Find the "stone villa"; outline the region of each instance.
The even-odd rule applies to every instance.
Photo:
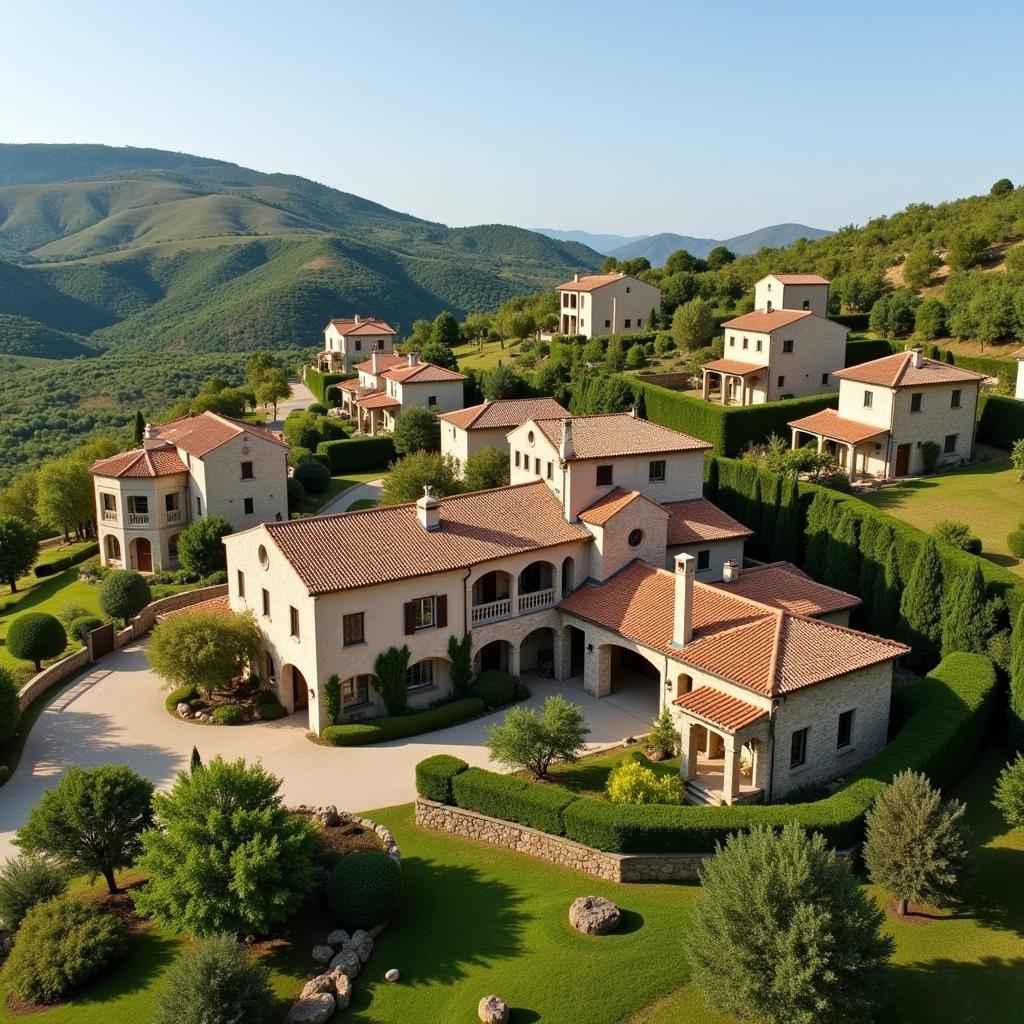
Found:
[[[652,310],[658,310],[662,294],[659,288],[623,273],[590,275],[575,274],[572,280],[559,285],[556,290],[559,294],[559,333],[567,335],[580,335],[590,338],[597,336],[635,333],[643,330]]]
[[[324,349],[317,355],[317,369],[326,372],[351,373],[355,364],[362,361],[373,351],[388,355],[392,354],[396,331],[385,321],[356,315],[347,319],[332,319],[324,328]]]

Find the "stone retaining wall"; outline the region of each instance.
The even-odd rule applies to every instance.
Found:
[[[89,651],[83,647],[66,657],[42,670],[31,678],[18,692],[20,712],[24,712],[37,697],[68,676],[80,670],[89,663]]]
[[[624,854],[601,851],[560,836],[556,836],[522,825],[490,817],[477,812],[417,797],[415,808],[415,822],[422,826],[494,845],[614,882],[698,882],[700,865],[713,853],[652,853]],[[860,847],[836,852],[837,858],[852,860]]]

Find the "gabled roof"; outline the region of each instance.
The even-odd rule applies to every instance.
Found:
[[[766,710],[735,697],[724,693],[711,686],[702,686],[674,700],[673,704],[690,715],[733,734],[769,715]]]
[[[790,562],[776,562],[742,569],[739,579],[731,582],[714,582],[711,586],[794,614],[815,617],[858,607],[863,603],[859,597],[818,582]]]
[[[712,444],[634,416],[629,413],[612,413],[570,417],[573,442],[573,460],[582,460],[634,455],[659,454],[681,451],[700,451],[712,449]],[[562,418],[531,420],[551,443],[558,449],[562,434]]]
[[[412,365],[397,365],[388,368],[380,375],[402,383],[427,383],[466,380],[465,375],[439,366],[429,362],[418,362]]]
[[[628,279],[641,284],[647,283],[624,273],[609,273],[611,274],[587,275],[580,275],[577,280],[572,280],[556,286],[556,291],[593,291],[613,283]]]
[[[707,499],[699,498],[680,502],[667,503],[663,506],[669,513],[666,544],[670,546],[686,545],[703,542],[709,542],[750,537],[754,532],[742,523],[734,519]]]
[[[407,356],[396,353],[377,353],[378,359],[379,372],[401,365],[407,365]],[[372,357],[354,365],[355,370],[369,373],[373,373],[373,362]]]
[[[393,398],[382,392],[375,392],[354,400],[356,404],[365,409],[371,409],[397,407],[402,404],[395,398]]]
[[[766,275],[784,284],[791,285],[830,285],[829,279],[817,274],[809,273],[778,273]]]
[[[762,373],[768,369],[768,365],[761,363],[748,363],[738,359],[722,358],[703,364],[701,369],[738,376],[745,376],[756,373]]]
[[[636,490],[627,491],[622,488],[617,487],[607,494],[579,513],[579,519],[593,525],[603,526],[620,512],[638,502],[644,502],[657,508],[667,515],[667,511],[660,505]]]
[[[415,503],[381,507],[338,514],[266,524],[265,530],[312,594],[322,594],[456,570],[495,559],[569,543],[594,539],[585,527],[565,521],[562,508],[544,482],[539,480],[439,499],[440,530],[428,531],[419,525]]]
[[[157,448],[146,448],[129,451],[102,460],[98,460],[91,465],[90,470],[93,475],[120,478],[152,478],[187,473],[188,469],[172,445],[168,444]]]
[[[730,592],[725,587],[693,583],[692,640],[681,648],[672,643],[675,595],[675,574],[635,560],[602,584],[587,583],[561,602],[561,609],[671,657],[676,662],[692,666],[766,696],[777,696],[900,657],[909,649],[899,643],[787,611]]]
[[[836,371],[833,375],[840,379],[894,388],[932,384],[981,382],[987,375],[922,356],[920,367],[913,367],[914,351],[905,351]]]
[[[722,328],[733,328],[760,333],[768,333],[780,329],[805,318],[815,316],[814,312],[783,309],[774,309],[770,311],[755,310],[724,322]]]
[[[798,430],[824,436],[830,439],[852,444],[857,444],[869,439],[886,434],[888,429],[840,417],[836,409],[825,409],[808,416],[789,422],[789,426]]]
[[[217,413],[207,411],[198,415],[186,417],[157,426],[154,430],[158,436],[194,456],[201,457],[242,434],[248,434],[260,439],[272,442],[285,448],[290,447],[281,435],[265,427],[239,420]]]
[[[538,419],[570,416],[570,412],[550,397],[534,398],[488,400],[482,404],[442,414],[439,419],[463,430],[510,430],[531,419]]]
[[[397,333],[387,322],[373,318],[366,319],[340,318],[329,321],[327,326],[333,326],[341,335],[359,334],[359,333],[376,335],[387,334],[393,335]]]

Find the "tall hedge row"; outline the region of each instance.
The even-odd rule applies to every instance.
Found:
[[[329,407],[337,404],[335,398],[336,392],[328,396],[328,389],[345,380],[351,379],[357,375],[353,373],[323,372],[313,367],[306,367],[306,383],[310,390],[316,397],[318,402]]]
[[[341,475],[351,472],[363,472],[376,469],[383,469],[397,457],[391,437],[355,437],[346,439],[321,442],[317,447],[317,454],[328,457],[332,475]]]
[[[990,394],[982,394],[980,399],[977,438],[980,442],[1007,450],[1011,448],[1014,441],[1024,437],[1024,403],[1013,398]]]

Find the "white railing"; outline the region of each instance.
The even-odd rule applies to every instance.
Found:
[[[510,597],[484,604],[474,605],[471,610],[471,621],[475,625],[511,617],[512,612],[512,603]]]
[[[147,513],[136,513],[130,512],[128,515],[128,521],[130,526],[148,526],[150,522],[150,515]]]
[[[542,608],[554,605],[554,588],[519,595],[518,610],[520,614]]]
[[[167,524],[174,524],[182,522],[182,509],[170,509],[166,511],[166,520]]]
[[[118,523],[118,514],[116,510],[103,510],[102,516],[104,522],[111,523]]]

